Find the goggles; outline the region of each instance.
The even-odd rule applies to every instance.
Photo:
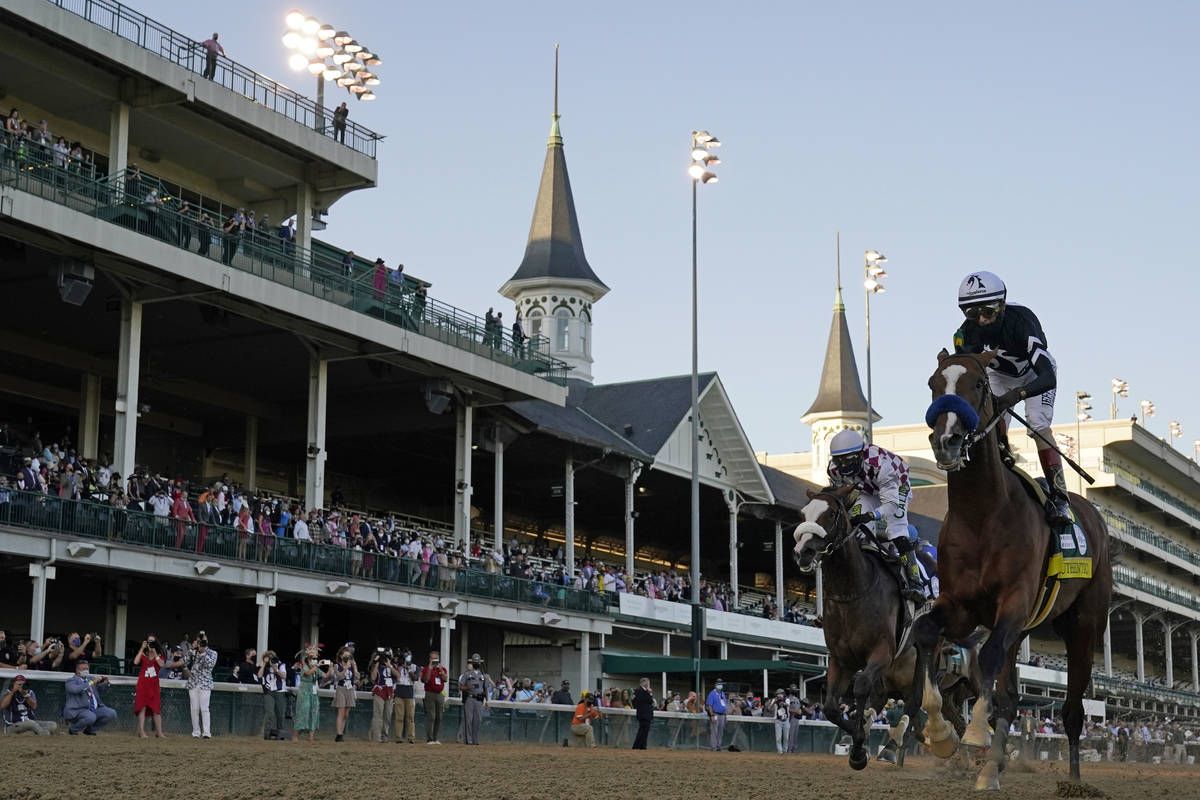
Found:
[[[966,318],[974,320],[981,318],[994,318],[999,315],[1000,307],[1000,303],[989,303],[970,306],[963,309],[963,312]]]
[[[857,473],[863,459],[863,455],[861,451],[854,452],[833,456],[832,460],[836,470],[840,474],[849,476]]]

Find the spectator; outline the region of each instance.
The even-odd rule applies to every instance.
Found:
[[[477,654],[472,654],[467,665],[467,669],[460,677],[458,681],[463,704],[463,742],[467,745],[479,745],[478,734],[482,720],[482,715],[486,694],[486,682],[480,668],[483,659]]]
[[[639,685],[635,690],[632,700],[632,705],[636,712],[636,718],[638,722],[638,729],[631,749],[640,750],[647,750],[648,733],[653,720],[655,701],[649,688],[650,684],[648,677],[641,677]]]
[[[323,677],[328,677],[331,666],[329,661],[317,662],[318,647],[312,644],[302,652],[300,659],[299,682],[293,719],[293,730],[295,739],[299,739],[301,733],[307,733],[309,742],[314,740],[319,727],[320,709],[318,698],[318,686]]]
[[[349,713],[356,703],[355,691],[361,679],[359,670],[356,666],[350,646],[346,645],[339,650],[338,655],[334,668],[334,677],[335,692],[333,706],[337,711],[335,742],[344,742],[344,733]]]
[[[786,752],[789,742],[790,713],[784,689],[777,689],[773,698],[767,704],[767,711],[774,720],[774,731],[777,753],[782,754]]]
[[[418,667],[413,663],[411,651],[406,647],[398,653],[395,668],[397,676],[394,711],[395,718],[394,731],[396,744],[405,739],[410,745],[415,742],[415,720],[414,716],[415,702],[414,686],[419,676]]]
[[[421,671],[420,676],[425,692],[424,706],[425,714],[425,728],[427,744],[440,744],[440,728],[443,715],[445,699],[445,688],[448,678],[448,672],[441,663],[439,651],[432,651],[429,655],[429,662]]]
[[[298,541],[311,541],[308,524],[303,516],[296,514],[292,535],[292,538]],[[312,514],[310,511],[309,517],[311,520]]]
[[[349,112],[348,111],[347,103],[343,101],[334,111],[332,115],[332,123],[334,138],[344,145],[346,124]]]
[[[244,651],[244,660],[233,667],[233,673],[234,681],[241,684],[246,684],[261,685],[261,681],[258,674],[258,669],[255,664],[256,658],[256,648],[249,648]]]
[[[165,738],[162,727],[160,685],[160,676],[165,660],[159,650],[154,636],[149,636],[141,644],[139,651],[135,656],[133,662],[139,668],[135,694],[134,709],[138,724],[138,738],[146,738],[145,721],[147,711],[151,712],[156,738]]]
[[[90,675],[89,663],[84,657],[77,660],[75,674],[65,684],[66,698],[63,710],[63,720],[69,724],[68,734],[75,735],[82,731],[85,735],[95,735],[98,730],[116,719],[116,713],[112,708],[105,706],[98,694],[110,685],[107,676],[94,677]]]
[[[563,680],[559,689],[552,693],[550,702],[553,704],[568,705],[574,705],[570,692],[570,682],[567,680]]]
[[[589,748],[596,748],[596,744],[591,725],[592,721],[600,717],[600,712],[595,706],[595,701],[591,694],[585,692],[576,708],[572,720],[571,731],[575,741]]]
[[[512,351],[515,358],[523,358],[525,354],[525,342],[528,338],[523,329],[519,311],[511,327]]]
[[[189,696],[193,738],[211,739],[210,711],[210,698],[213,685],[212,672],[217,660],[217,653],[208,647],[208,640],[204,631],[200,631],[196,639],[191,642],[191,647],[183,655],[183,671]]]
[[[287,693],[287,671],[273,650],[267,650],[263,654],[258,673],[264,695],[264,721],[263,736],[264,740],[277,740],[281,738],[280,733],[286,725]]]
[[[0,668],[7,668],[11,669],[16,667],[19,653],[19,648],[14,648],[8,635],[8,631],[0,628]]]
[[[400,714],[395,708],[396,673],[392,663],[392,653],[384,648],[378,648],[369,665],[369,677],[373,685],[372,692],[372,703],[373,707],[369,738],[373,742],[385,742],[394,716],[396,728],[396,743],[400,742],[399,732]]]
[[[169,680],[184,680],[183,668],[184,664],[184,648],[177,645],[171,651],[167,662],[164,666],[162,677]]]
[[[224,55],[225,51],[218,41],[219,35],[215,31],[211,38],[203,42],[201,46],[205,51],[205,67],[203,71],[203,77],[211,80],[215,80],[218,53]]]
[[[75,665],[80,659],[87,660],[87,650],[90,643],[93,659],[102,657],[101,638],[98,634],[89,633],[82,637],[78,632],[73,632],[68,635],[67,644],[69,645],[63,665],[63,669],[74,672]]]
[[[212,239],[212,230],[214,226],[212,217],[205,211],[201,209],[197,223],[196,229],[199,241],[198,251],[197,252],[199,256],[208,257]]]
[[[721,748],[728,707],[728,699],[724,689],[723,678],[719,678],[707,697],[705,703],[705,710],[708,715],[710,723],[710,749],[718,752]]]
[[[385,264],[383,258],[377,258],[374,263],[373,287],[374,291],[374,296],[376,300],[383,300],[387,289],[387,277],[388,269]]]
[[[191,506],[188,502],[188,491],[182,491],[175,499],[172,505],[171,516],[175,519],[176,535],[175,545],[176,549],[180,549],[188,529],[188,523],[196,523],[196,517],[192,510]]]
[[[3,712],[5,725],[14,733],[33,731],[36,735],[52,735],[57,729],[57,724],[51,721],[41,721],[36,719],[37,698],[33,689],[28,687],[25,675],[16,675],[11,686],[0,698],[0,708]]]
[[[248,542],[254,530],[254,525],[251,518],[250,509],[248,504],[242,504],[235,523],[235,528],[238,542],[237,549],[237,556],[239,560],[245,560]]]

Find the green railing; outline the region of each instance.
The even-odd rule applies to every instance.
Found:
[[[1186,514],[1194,520],[1200,520],[1200,509],[1175,496],[1130,470],[1106,457],[1101,464],[1101,469],[1128,481],[1141,490]]]
[[[38,146],[13,147],[8,141],[0,145],[0,183],[176,247],[338,305],[556,383],[564,383],[570,366],[547,353],[549,342],[544,336],[514,341],[510,331],[498,326],[488,326],[484,319],[426,296],[422,288],[391,281],[389,271],[377,285],[372,271],[348,274],[339,260],[253,230],[225,233],[222,219],[209,222],[146,199],[154,185],[138,177],[121,174],[95,178],[81,168],[61,167]]]
[[[1159,687],[1120,678],[1110,677],[1100,674],[1093,674],[1093,683],[1096,693],[1118,694],[1133,698],[1155,700],[1161,702],[1167,702],[1193,706],[1197,706],[1198,694],[1165,687]]]
[[[1115,531],[1142,541],[1154,547],[1162,552],[1193,564],[1200,565],[1200,552],[1193,551],[1180,543],[1133,521],[1103,506],[1097,506],[1111,531]]]
[[[192,72],[202,75],[206,62],[206,52],[201,43],[155,21],[115,0],[47,0],[52,4]],[[215,73],[212,81],[286,117],[323,133],[331,132],[332,110],[224,56],[218,56]],[[347,119],[345,130],[344,145],[374,160],[380,135]]]
[[[1170,586],[1160,580],[1148,578],[1139,574],[1129,567],[1117,564],[1113,566],[1113,577],[1115,582],[1153,595],[1165,600],[1185,606],[1195,610],[1200,610],[1200,603],[1194,594]]]
[[[353,580],[360,580],[449,594],[491,599],[549,609],[607,615],[615,593],[600,594],[542,581],[520,579],[469,568],[446,568],[431,564],[425,572],[421,561],[257,533],[241,536],[234,528],[199,524],[84,500],[68,500],[38,493],[16,492],[0,498],[0,524],[36,529],[62,535],[95,539],[175,553],[189,553],[209,559],[232,561]]]

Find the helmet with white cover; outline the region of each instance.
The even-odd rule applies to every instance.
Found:
[[[830,455],[836,472],[843,477],[851,477],[858,474],[862,463],[865,444],[863,437],[857,430],[845,429],[835,434],[830,443]]]
[[[1006,287],[1003,281],[996,275],[988,271],[976,271],[964,278],[960,284],[958,291],[958,305],[962,308],[994,303],[1002,303],[1006,301]]]

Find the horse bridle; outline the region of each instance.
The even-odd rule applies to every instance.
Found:
[[[818,492],[812,495],[813,499],[820,498],[833,501],[831,505],[836,509],[835,524],[844,521],[845,525],[837,524],[838,529],[844,532],[829,538],[824,548],[818,551],[814,557],[815,564],[831,553],[841,548],[853,534],[854,528],[850,521],[849,509],[860,494],[860,490],[855,489],[846,496],[849,502],[834,492],[824,491]]]
[[[1004,412],[998,408],[997,400],[989,385],[988,391],[984,394],[984,402],[982,408],[976,411],[978,415],[982,412],[990,412],[991,417],[987,424],[981,427],[977,425],[975,429],[968,432],[965,437],[961,449],[963,462],[970,462],[970,448],[986,438],[996,426],[1004,418]],[[984,368],[984,378],[986,381],[986,368]]]

